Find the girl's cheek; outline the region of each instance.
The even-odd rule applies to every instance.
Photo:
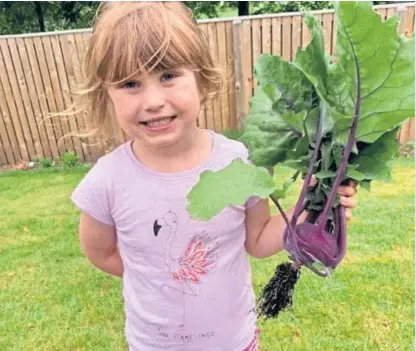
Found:
[[[133,118],[136,114],[136,113],[140,108],[141,103],[138,97],[128,96],[130,97],[125,97],[118,100],[116,106],[116,111],[122,116],[123,116],[128,119]]]

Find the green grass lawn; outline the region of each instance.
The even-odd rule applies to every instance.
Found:
[[[87,168],[0,173],[0,351],[15,351],[24,350],[39,351],[62,350],[110,351],[125,350],[123,310],[120,280],[105,275],[92,267],[81,254],[77,237],[78,213],[68,197],[86,172]],[[390,184],[374,183],[371,193],[361,189],[357,197],[359,203],[349,227],[349,244],[347,256],[331,279],[323,279],[304,269],[295,293],[293,310],[284,312],[277,320],[261,322],[261,351],[296,350],[312,351],[413,350],[414,324],[414,175],[413,160],[398,159],[393,162],[394,182]],[[285,253],[265,260],[252,260],[254,282],[256,293],[267,283],[277,264],[286,258]],[[286,207],[294,203],[297,197],[298,187],[294,187],[284,203]],[[277,170],[276,178],[282,173]]]

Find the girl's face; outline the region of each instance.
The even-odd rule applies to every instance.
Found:
[[[113,103],[118,122],[126,134],[135,138],[144,146],[155,148],[169,147],[183,140],[189,140],[188,136],[196,130],[196,122],[200,108],[200,98],[195,75],[192,70],[185,68],[172,69],[174,70],[155,71],[138,76],[118,86],[112,86],[107,90]]]

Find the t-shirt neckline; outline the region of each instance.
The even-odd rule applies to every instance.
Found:
[[[128,141],[125,145],[125,150],[128,156],[135,165],[143,172],[154,178],[169,180],[181,179],[191,177],[205,169],[212,163],[215,158],[218,148],[218,140],[216,137],[214,132],[210,130],[206,130],[210,136],[212,141],[212,146],[211,151],[209,155],[202,163],[197,166],[187,170],[179,172],[174,172],[172,173],[155,171],[155,170],[143,164],[133,152],[133,143],[135,139]]]

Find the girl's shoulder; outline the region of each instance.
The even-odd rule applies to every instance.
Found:
[[[233,159],[240,158],[247,162],[249,154],[247,147],[241,142],[237,140],[231,139],[219,133],[213,132],[214,134],[215,141],[217,144],[219,152],[217,154],[221,157],[225,157]]]
[[[116,169],[124,163],[128,160],[126,157],[127,156],[126,149],[132,141],[128,141],[115,147],[112,151],[106,153],[98,158],[95,163],[94,166],[102,168],[109,170],[112,169]]]
[[[125,170],[128,159],[126,152],[127,142],[118,146],[113,150],[97,158],[84,178],[88,178],[93,179],[98,182],[99,180],[103,183],[110,183],[120,172],[120,170]]]

